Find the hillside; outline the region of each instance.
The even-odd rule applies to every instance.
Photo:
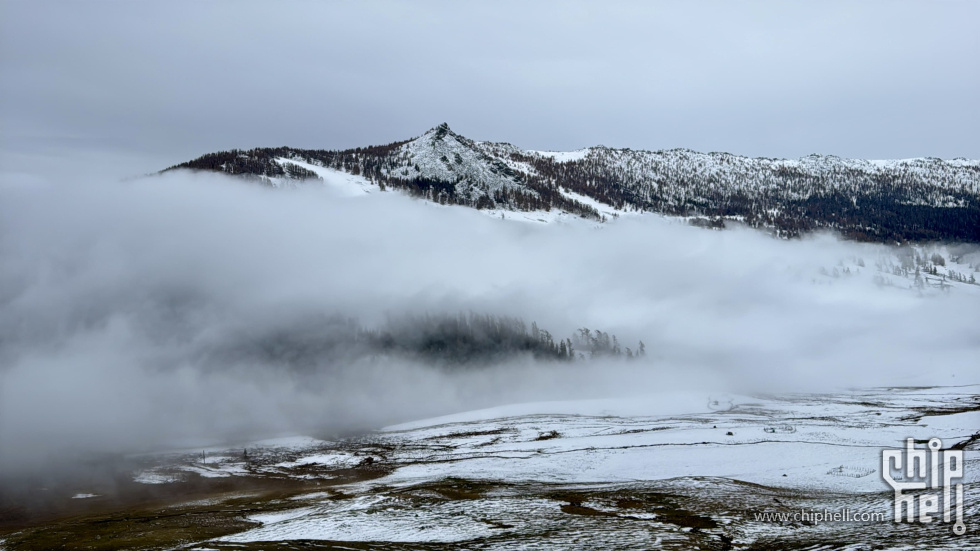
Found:
[[[815,154],[797,160],[743,157],[724,153],[701,153],[688,150],[645,151],[598,146],[567,153],[524,150],[507,143],[479,142],[460,136],[443,123],[414,139],[383,145],[336,151],[279,147],[211,153],[167,169],[207,170],[251,177],[275,186],[303,180],[324,178],[319,168],[354,176],[364,189],[396,189],[437,203],[507,211],[558,211],[599,221],[628,212],[650,212],[691,218],[693,223],[722,228],[726,221],[735,221],[790,237],[818,229],[833,229],[852,239],[877,242],[947,240],[980,242],[980,160],[922,158],[884,161],[846,159]]]

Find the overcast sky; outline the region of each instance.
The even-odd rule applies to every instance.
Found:
[[[644,149],[686,148],[773,157],[797,157],[816,152],[867,158],[980,157],[980,31],[980,2],[437,2],[57,2],[0,0],[0,102],[3,178],[42,181],[75,170],[112,177],[150,172],[214,150],[281,145],[337,149],[414,137],[442,121],[472,139],[508,141],[524,148],[566,150],[597,144]]]

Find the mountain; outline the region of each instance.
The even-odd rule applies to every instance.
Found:
[[[483,210],[560,212],[600,221],[629,212],[651,212],[691,218],[692,223],[721,228],[727,220],[772,230],[779,235],[791,237],[816,229],[831,229],[855,240],[886,242],[942,240],[980,242],[980,160],[922,158],[882,161],[848,159],[815,154],[797,160],[743,157],[726,153],[701,153],[683,149],[645,151],[598,146],[565,153],[524,150],[507,143],[477,142],[455,133],[444,123],[413,139],[382,145],[335,151],[279,147],[211,153],[167,169],[208,170],[249,177],[277,187],[296,181],[339,178],[367,190],[397,189],[440,204],[463,205]]]

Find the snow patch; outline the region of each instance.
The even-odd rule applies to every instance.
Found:
[[[288,158],[281,157],[276,159],[280,164],[293,164],[316,173],[323,181],[325,186],[347,196],[362,196],[381,189],[361,175],[353,175],[343,171]]]
[[[560,163],[583,160],[588,154],[592,151],[591,147],[578,150],[566,152],[545,151],[529,150],[528,153],[532,153],[544,157],[551,158]]]
[[[164,484],[178,482],[182,480],[182,478],[179,474],[167,473],[162,473],[151,471],[143,471],[136,474],[133,478],[134,482],[145,484]]]

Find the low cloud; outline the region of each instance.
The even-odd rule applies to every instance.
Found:
[[[818,391],[850,386],[977,383],[975,365],[980,339],[975,325],[980,296],[971,285],[925,297],[900,282],[892,287],[874,281],[875,263],[895,260],[895,248],[840,241],[829,235],[785,242],[746,228],[712,232],[653,215],[620,219],[598,228],[587,222],[546,227],[495,219],[469,209],[433,206],[392,192],[346,199],[324,189],[272,190],[213,175],[176,173],[118,184],[0,185],[0,469],[20,467],[67,452],[123,452],[296,432],[336,433],[500,403],[586,397],[694,388],[705,391]],[[636,361],[610,360],[557,363],[516,356],[491,366],[454,369],[395,354],[321,360],[302,373],[266,356],[216,353],[238,343],[250,346],[270,333],[308,330],[326,317],[354,320],[364,328],[381,328],[394,316],[457,314],[463,312],[520,318],[564,339],[583,327],[611,332],[627,347],[645,342],[648,355]],[[839,267],[842,277],[823,275]]]

